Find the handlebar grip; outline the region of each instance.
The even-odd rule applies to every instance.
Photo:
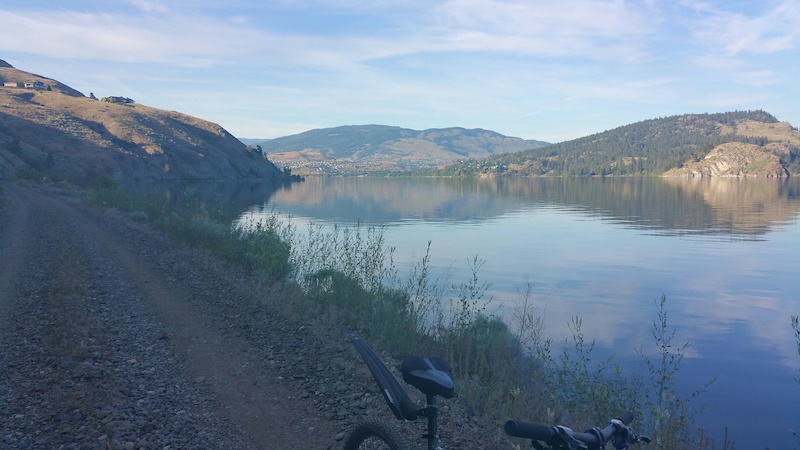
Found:
[[[626,425],[630,425],[634,418],[633,413],[629,411],[625,411],[621,413],[620,413],[618,417],[616,417]]]
[[[504,430],[508,435],[523,438],[548,442],[555,434],[552,427],[539,424],[530,423],[516,420],[507,420],[504,425]]]

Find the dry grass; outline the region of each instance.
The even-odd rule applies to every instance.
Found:
[[[743,136],[752,137],[765,137],[772,141],[787,141],[796,146],[800,146],[800,131],[794,130],[792,126],[788,122],[770,123],[765,123],[753,121],[745,121],[737,125],[736,129],[736,133]]]
[[[56,81],[11,68],[0,68],[0,77],[7,82],[25,82],[42,81],[51,91],[0,86],[0,158],[0,179],[28,171],[38,178],[45,176],[52,178],[69,174],[91,178],[98,175],[115,178],[160,179],[206,179],[283,178],[276,167],[253,152],[217,124],[186,115],[137,104],[127,105],[109,103],[90,98]]]

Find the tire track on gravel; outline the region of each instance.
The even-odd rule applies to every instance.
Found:
[[[2,221],[0,280],[0,311],[5,313],[22,291],[18,288],[34,268],[55,257],[48,270],[37,272],[45,279],[55,276],[58,265],[73,260],[81,267],[70,267],[65,276],[74,278],[77,301],[62,319],[82,313],[95,322],[87,333],[73,329],[68,339],[90,343],[81,351],[101,353],[96,347],[117,347],[134,346],[134,350],[117,348],[100,369],[94,364],[49,356],[49,362],[38,361],[40,367],[73,376],[79,386],[67,386],[79,401],[98,403],[90,406],[101,413],[83,411],[75,422],[82,420],[97,430],[91,441],[100,445],[117,437],[124,448],[137,448],[140,443],[156,444],[146,440],[193,439],[189,437],[156,435],[161,424],[140,416],[145,413],[134,403],[122,417],[87,392],[92,386],[103,384],[90,373],[97,369],[107,376],[134,365],[151,378],[134,386],[100,386],[104,396],[123,397],[119,404],[141,395],[136,402],[146,405],[151,397],[170,394],[180,396],[183,389],[196,389],[216,403],[216,414],[237,426],[256,448],[328,448],[335,434],[334,425],[307,403],[298,401],[304,393],[281,382],[277,373],[271,373],[260,355],[245,338],[219,330],[219,317],[197,310],[197,297],[209,293],[197,291],[204,288],[224,294],[236,291],[228,287],[215,291],[213,284],[230,285],[230,280],[213,279],[213,270],[203,274],[212,278],[198,281],[195,274],[181,272],[181,264],[169,265],[169,251],[153,251],[152,236],[144,236],[101,214],[85,211],[66,200],[25,188],[6,184]],[[148,364],[148,354],[160,351],[172,352],[173,367],[188,367],[188,374],[153,373],[162,369]],[[199,411],[190,419],[212,421],[215,413],[201,411],[211,407],[208,399],[195,399],[183,410],[171,411],[186,414],[186,408]],[[146,340],[116,335],[120,332],[102,326],[119,322],[126,326],[145,327]],[[28,391],[45,390],[54,399],[63,398],[62,386],[38,380],[47,386],[27,386]],[[219,433],[229,449],[235,447],[223,426],[204,425],[209,431]],[[43,421],[72,420],[61,411],[62,416],[47,416],[47,412],[26,419]],[[38,423],[46,447],[48,433],[57,432]],[[89,439],[88,435],[73,433],[63,441]],[[140,388],[146,383],[162,383],[158,389]],[[82,369],[90,376],[75,378],[75,372]],[[0,330],[9,330],[9,324],[0,320]],[[178,420],[161,412],[160,420]],[[146,303],[153,311],[142,311],[141,302]],[[159,375],[177,379],[153,381]],[[9,409],[20,410],[21,405],[6,405]],[[127,324],[128,319],[148,323]],[[58,310],[60,306],[50,303],[48,307]],[[173,381],[187,385],[171,387]],[[50,239],[46,249],[39,245]],[[102,343],[110,333],[112,341]],[[32,331],[17,327],[18,332]]]

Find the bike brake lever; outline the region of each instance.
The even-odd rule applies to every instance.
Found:
[[[638,436],[633,432],[632,428],[628,426],[624,426],[625,433],[618,434],[613,438],[612,443],[616,450],[627,450],[630,444],[635,444],[641,441],[647,443],[651,442],[650,438],[643,436]]]
[[[559,425],[556,429],[564,444],[568,450],[588,449],[587,445],[581,441],[574,438],[572,434],[573,432],[570,428]]]

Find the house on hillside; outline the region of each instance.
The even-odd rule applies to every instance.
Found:
[[[136,102],[132,99],[126,97],[114,96],[110,96],[108,97],[104,97],[100,100],[104,102],[123,104],[126,105],[131,105],[135,103]]]
[[[47,90],[47,88],[43,82],[39,81],[35,81],[31,83],[24,83],[23,87],[28,89],[43,90]],[[19,83],[17,83],[17,86],[19,86]]]
[[[32,84],[33,89],[38,90],[46,90],[46,88],[45,84],[41,81],[34,81]]]

